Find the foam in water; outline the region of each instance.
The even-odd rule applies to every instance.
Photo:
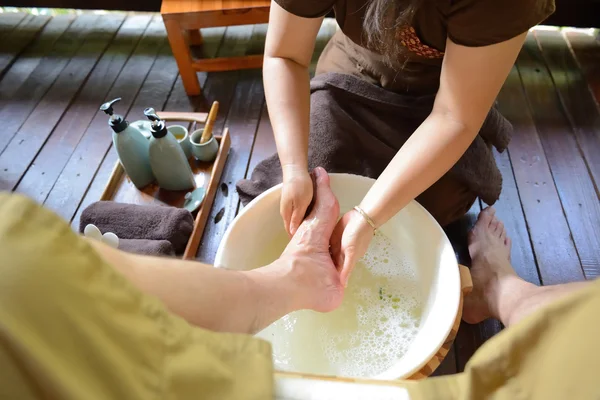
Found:
[[[295,312],[285,316],[256,335],[272,342],[275,367],[281,370],[329,375],[357,377],[373,377],[385,371],[404,355],[417,333],[422,307],[415,268],[383,234],[377,233],[364,257],[357,264],[352,274],[342,305],[332,313],[321,313],[305,310]],[[278,242],[278,255],[285,246]],[[274,257],[263,264],[273,262]]]

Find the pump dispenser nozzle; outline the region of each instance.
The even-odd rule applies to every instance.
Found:
[[[121,98],[117,98],[112,100],[101,105],[100,110],[104,112],[110,116],[109,123],[114,132],[119,133],[125,130],[128,126],[128,122],[120,115],[114,114],[113,105],[121,100]]]
[[[101,105],[100,110],[104,112],[108,115],[112,116],[114,112],[113,109],[113,105],[118,102],[121,101],[121,98],[117,98],[115,99],[114,99]]]
[[[152,127],[151,132],[154,138],[161,138],[165,136],[168,132],[165,124],[156,113],[155,109],[150,107],[144,110],[144,114],[152,123]]]
[[[158,115],[156,113],[154,108],[149,107],[144,110],[144,115],[150,120],[154,122],[155,121],[160,121],[160,119]]]

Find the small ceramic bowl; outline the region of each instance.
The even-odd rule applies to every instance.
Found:
[[[187,158],[191,157],[192,153],[192,147],[189,139],[188,129],[181,125],[172,125],[167,128],[170,133],[173,134],[179,143]]]
[[[204,129],[199,129],[195,131],[190,135],[191,149],[192,153],[198,160],[206,162],[212,162],[216,157],[219,147],[219,145],[213,134],[210,140],[205,143],[200,144],[201,137]]]

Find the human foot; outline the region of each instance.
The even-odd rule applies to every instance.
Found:
[[[329,243],[331,235],[339,217],[339,204],[330,187],[329,176],[323,168],[316,168],[313,174],[314,190],[314,205],[310,214],[300,226],[279,260],[291,267],[290,271],[294,284],[293,290],[296,295],[298,308],[305,308],[323,312],[332,311],[342,303],[344,289],[329,250]]]
[[[499,283],[506,279],[519,279],[510,264],[510,254],[511,240],[507,235],[502,222],[495,217],[495,208],[489,207],[481,212],[475,225],[469,234],[468,242],[472,265],[470,269],[473,282],[473,291],[464,299],[463,318],[465,322],[473,324],[478,323],[490,317],[499,318],[496,305],[494,299]]]

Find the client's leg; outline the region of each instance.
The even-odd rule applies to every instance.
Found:
[[[511,242],[505,231],[503,223],[497,219],[493,208],[488,208],[481,213],[475,226],[469,235],[469,251],[473,262],[471,270],[474,286],[474,290],[465,300],[463,319],[469,323],[477,323],[489,317],[497,318],[506,326],[512,325],[549,303],[586,286],[590,282],[580,282],[540,287],[525,281],[517,276],[510,263],[510,250]]]

